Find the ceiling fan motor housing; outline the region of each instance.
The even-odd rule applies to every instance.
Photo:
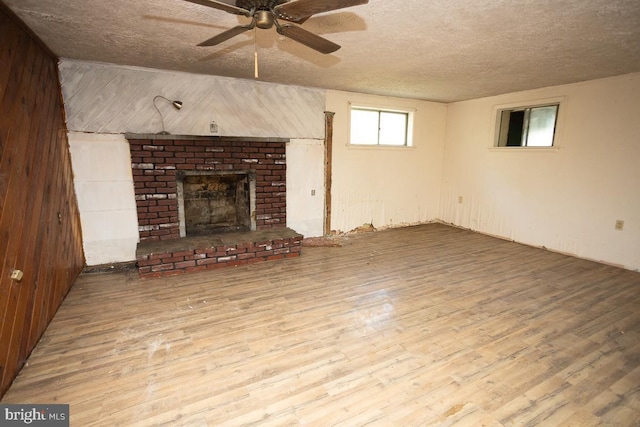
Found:
[[[236,0],[235,5],[238,7],[249,11],[253,9],[258,10],[270,10],[280,4],[285,3],[289,0]]]
[[[254,16],[256,20],[255,22],[257,27],[261,29],[268,29],[273,26],[275,17],[272,12],[273,8],[280,4],[288,2],[286,0],[238,0],[235,2],[237,7],[247,10],[254,10],[255,12]]]

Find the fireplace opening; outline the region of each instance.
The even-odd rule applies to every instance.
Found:
[[[213,234],[223,232],[256,230],[255,217],[255,173],[246,171],[208,172],[194,172],[183,172],[177,176],[177,189],[181,237]]]

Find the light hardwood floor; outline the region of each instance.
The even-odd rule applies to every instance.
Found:
[[[2,403],[70,403],[71,426],[205,426],[209,425],[404,426],[454,425],[459,426],[637,426],[640,422],[640,274],[521,245],[438,224],[433,224],[349,236],[342,247],[304,248],[300,258],[141,282],[135,272],[81,275],[26,365]]]

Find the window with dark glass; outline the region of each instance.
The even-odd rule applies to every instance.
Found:
[[[497,117],[499,130],[497,139],[494,145],[497,147],[552,147],[554,143],[559,104],[551,104],[553,105],[533,106],[499,110]]]

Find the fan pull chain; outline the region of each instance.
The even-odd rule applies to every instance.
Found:
[[[254,75],[255,79],[259,79],[258,64],[257,41],[257,29],[254,28]]]
[[[257,79],[259,78],[258,67],[258,57],[257,52],[254,52],[254,75],[255,79]]]

